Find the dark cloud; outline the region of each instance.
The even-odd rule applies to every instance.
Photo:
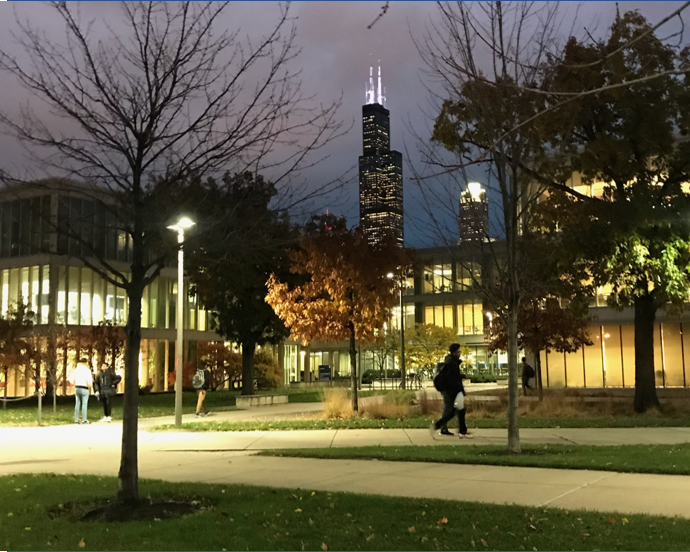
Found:
[[[295,2],[292,11],[298,30],[298,42],[303,49],[299,61],[305,93],[314,94],[317,101],[326,103],[342,95],[343,103],[340,115],[345,121],[354,123],[352,130],[327,150],[328,160],[301,177],[314,184],[327,181],[355,166],[362,149],[360,117],[370,61],[375,65],[380,58],[387,97],[387,106],[391,112],[392,147],[404,152],[406,146],[412,154],[405,162],[419,164],[415,139],[409,131],[410,125],[426,138],[431,120],[423,114],[429,103],[421,62],[412,38],[422,38],[426,24],[437,10],[434,2],[391,2],[388,11],[371,29],[366,28],[377,18],[384,0],[376,2]],[[59,41],[64,37],[64,31],[50,9],[45,4],[0,2],[0,49],[17,53],[9,32],[17,30],[17,17],[45,30],[50,38]],[[277,17],[277,6],[266,2],[242,2],[232,5],[222,22],[229,30],[239,29],[242,36],[254,36],[268,30]],[[410,246],[429,242],[424,236],[424,212],[418,207],[420,200],[419,192],[410,180],[411,171],[407,165],[405,187],[407,220],[406,233]],[[579,8],[579,22],[595,33],[604,34],[615,14],[615,2],[584,2]],[[125,29],[119,6],[112,2],[80,2],[79,7],[83,20],[102,19],[116,32]],[[356,223],[358,215],[358,185],[355,171],[347,189],[325,201],[320,207],[347,215],[351,223]],[[680,2],[619,2],[619,11],[638,10],[654,23],[680,6]],[[0,166],[21,170],[27,162],[14,139],[0,134]],[[14,81],[2,74],[1,110],[16,114],[25,95]],[[562,3],[565,10],[575,13],[576,3]]]

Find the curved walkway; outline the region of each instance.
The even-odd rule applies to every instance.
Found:
[[[334,446],[455,444],[459,446],[487,443],[506,443],[506,430],[478,429],[473,441],[445,438],[432,439],[426,430],[329,430],[250,432],[149,432],[143,428],[139,440],[139,474],[143,478],[210,483],[232,483],[416,497],[518,504],[532,506],[586,509],[689,517],[690,477],[646,474],[624,474],[596,471],[353,460],[332,460],[262,457],[255,456],[254,451],[265,449]],[[93,424],[86,426],[55,426],[36,428],[0,428],[0,475],[15,473],[58,473],[115,475],[119,466],[121,424]],[[625,444],[672,444],[690,442],[690,428],[638,428],[634,429],[522,429],[522,443],[569,443],[602,445]]]

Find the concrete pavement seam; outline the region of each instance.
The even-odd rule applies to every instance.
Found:
[[[244,448],[244,450],[250,450],[250,446],[251,447],[256,443],[261,440],[266,436],[265,433],[262,433],[258,435],[256,439],[247,444]]]
[[[337,435],[338,435],[339,430],[337,428],[334,433],[330,444],[328,448],[333,448],[333,444]]]
[[[408,439],[410,443],[410,445],[414,445],[414,443],[411,438],[409,434],[408,433],[406,428],[403,428],[403,432],[406,436]]]
[[[589,486],[600,482],[605,479],[610,478],[618,474],[615,472],[610,473],[602,475],[601,477],[578,486],[575,488],[565,492],[544,502],[540,504],[540,507],[547,507],[551,503],[575,492],[583,489]]]
[[[581,445],[578,442],[571,439],[569,439],[561,435],[554,433],[553,436],[564,441],[569,444],[577,445]]]

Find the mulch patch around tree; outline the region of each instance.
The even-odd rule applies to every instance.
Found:
[[[157,521],[182,517],[199,512],[209,510],[213,507],[198,500],[180,501],[162,499],[158,500],[143,499],[135,503],[121,503],[110,500],[102,500],[89,503],[67,503],[58,505],[50,510],[49,515],[53,517],[69,516],[76,521],[99,522]]]

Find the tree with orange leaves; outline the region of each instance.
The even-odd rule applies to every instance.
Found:
[[[371,342],[382,332],[398,297],[395,280],[387,278],[387,274],[397,270],[405,264],[404,250],[391,241],[371,246],[360,230],[348,230],[345,219],[330,215],[314,216],[306,228],[299,249],[291,253],[292,272],[304,276],[301,284],[293,286],[279,281],[273,274],[269,279],[266,300],[291,331],[292,337],[306,344],[314,340],[335,341],[349,339],[349,350],[351,369],[352,405],[353,411],[358,411],[357,384],[356,339],[365,344]]]

